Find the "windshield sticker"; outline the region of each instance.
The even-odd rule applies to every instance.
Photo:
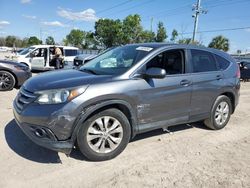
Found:
[[[141,47],[137,47],[136,50],[138,50],[150,52],[153,48],[149,47],[145,47],[139,46]]]

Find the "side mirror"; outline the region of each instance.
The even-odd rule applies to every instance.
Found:
[[[147,69],[144,75],[146,78],[154,78],[161,79],[165,78],[166,74],[166,73],[165,69],[153,67],[148,69]]]

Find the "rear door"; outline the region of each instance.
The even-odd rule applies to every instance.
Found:
[[[219,70],[219,68],[216,62],[214,55],[208,51],[203,50],[191,49],[189,52],[192,68],[192,83],[193,81],[192,90],[190,116],[191,120],[200,120],[207,117],[217,96],[223,91],[223,72]]]

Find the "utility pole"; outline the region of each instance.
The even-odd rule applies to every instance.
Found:
[[[152,33],[153,27],[153,17],[151,17],[150,24],[150,30]]]
[[[192,18],[193,16],[195,20],[194,23],[194,27],[192,41],[193,43],[195,40],[196,35],[198,26],[199,16],[201,14],[206,14],[207,12],[207,10],[203,10],[201,6],[201,0],[197,0],[197,3],[193,5],[192,11],[193,9],[194,13],[192,16]]]

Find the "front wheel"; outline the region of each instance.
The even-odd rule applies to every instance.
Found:
[[[90,160],[95,161],[100,161],[112,159],[118,155],[124,150],[128,143],[130,139],[131,130],[129,122],[127,118],[120,110],[116,109],[107,109],[91,117],[85,122],[84,122],[79,131],[77,136],[77,140],[79,148],[82,154]]]
[[[15,84],[16,80],[15,82],[15,77],[10,73],[6,71],[0,71],[0,91],[5,91],[12,90],[14,88]]]
[[[218,130],[224,128],[227,124],[230,118],[232,111],[232,105],[231,100],[226,96],[222,95],[218,97],[215,102],[210,113],[210,118],[206,119],[204,122],[207,127],[212,129],[214,130]]]

